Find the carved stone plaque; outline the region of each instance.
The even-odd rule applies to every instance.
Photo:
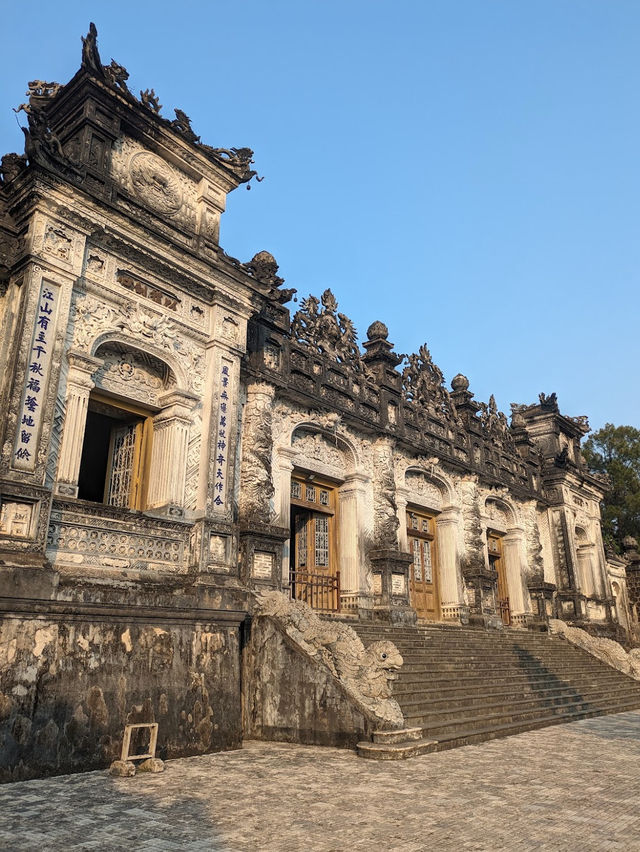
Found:
[[[0,533],[2,533],[14,536],[27,537],[29,534],[33,509],[33,504],[16,502],[9,500],[5,501],[3,500],[1,504],[0,513]]]
[[[396,574],[392,574],[392,595],[404,595],[406,592],[406,588],[405,579],[404,575]]]
[[[252,573],[252,577],[259,579],[266,579],[270,580],[272,578],[273,564],[274,557],[272,553],[260,551],[256,551],[253,558]]]
[[[182,195],[178,178],[170,167],[160,158],[149,152],[140,152],[131,158],[129,169],[132,185],[137,196],[153,211],[167,215],[175,214],[182,207]]]

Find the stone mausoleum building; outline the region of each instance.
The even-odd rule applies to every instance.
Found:
[[[553,392],[532,404],[513,405],[510,423],[493,401],[477,402],[464,375],[456,375],[448,388],[426,345],[407,358],[396,353],[384,322],[372,321],[362,345],[331,290],[302,300],[293,315],[286,306],[296,291],[284,288],[274,258],[264,250],[245,263],[225,254],[218,240],[227,194],[256,177],[250,148],[214,148],[200,140],[183,111],[165,119],[154,91],[130,92],[124,67],[100,62],[94,25],[83,42],[82,67],[67,85],[33,80],[23,106],[25,154],[2,157],[0,192],[1,432],[0,501],[0,747],[3,778],[104,765],[117,753],[125,721],[154,718],[165,757],[240,746],[242,738],[242,655],[256,591],[279,590],[344,623],[401,626],[437,624],[544,629],[549,616],[612,635],[629,621],[623,568],[608,568],[601,537],[599,503],[607,486],[586,468],[580,449],[587,419],[562,414]]]

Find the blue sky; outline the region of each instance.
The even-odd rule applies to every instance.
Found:
[[[81,36],[95,20],[103,62],[114,58],[128,68],[131,90],[154,87],[169,118],[176,106],[186,111],[202,140],[217,147],[251,146],[263,182],[231,194],[220,232],[223,248],[244,261],[263,248],[274,253],[288,286],[298,287],[299,298],[330,287],[362,336],[373,319],[383,319],[399,352],[413,352],[425,341],[448,381],[458,372],[466,373],[478,400],[493,394],[507,414],[510,402],[534,402],[539,392],[557,391],[561,409],[569,415],[588,414],[594,429],[608,422],[640,426],[638,368],[640,361],[640,169],[640,4],[635,0],[376,0],[292,0],[181,2],[37,3],[5,5],[3,51],[0,60],[0,151],[22,150],[22,137],[11,109],[23,101],[28,79],[67,81],[80,65]]]

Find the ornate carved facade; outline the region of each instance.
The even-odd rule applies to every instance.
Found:
[[[101,64],[93,25],[83,43],[82,67],[68,84],[30,82],[24,155],[3,156],[0,182],[1,388],[0,549],[3,611],[25,627],[13,657],[10,712],[32,720],[35,705],[52,708],[67,686],[58,671],[58,692],[38,699],[40,669],[56,670],[62,652],[77,660],[77,686],[55,720],[67,752],[57,765],[76,766],[82,743],[63,733],[89,693],[116,700],[101,672],[122,654],[120,700],[133,708],[149,698],[176,721],[197,692],[218,720],[172,737],[169,755],[234,746],[241,736],[237,691],[239,626],[251,610],[254,591],[278,590],[347,618],[413,623],[418,619],[514,627],[543,626],[550,615],[612,631],[620,618],[620,577],[617,610],[600,534],[599,503],[606,485],[584,467],[579,441],[588,429],[584,419],[561,415],[554,393],[531,405],[514,405],[510,424],[495,402],[477,403],[463,374],[446,384],[426,345],[407,357],[395,352],[383,322],[372,322],[360,350],[354,324],[341,313],[332,290],[303,299],[293,319],[285,306],[296,290],[283,288],[277,264],[267,251],[244,263],[226,255],[217,242],[227,193],[256,177],[249,148],[214,148],[201,142],[183,111],[166,120],[152,88],[134,97],[123,66]],[[142,677],[130,645],[132,635],[146,636],[152,623],[175,628]],[[99,644],[104,623],[104,646],[87,669],[83,642]],[[69,621],[80,624],[75,652],[60,631]],[[212,651],[206,663],[196,662],[189,644]],[[41,648],[41,622],[56,635]],[[104,742],[91,758],[97,766],[106,752]],[[182,677],[192,681],[188,689],[170,686]]]

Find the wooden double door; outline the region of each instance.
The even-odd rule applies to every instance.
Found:
[[[487,531],[487,542],[490,567],[497,572],[496,606],[502,621],[506,626],[510,625],[511,620],[508,585],[507,580],[502,541],[502,537],[494,532]]]
[[[336,499],[336,489],[329,484],[295,477],[291,481],[291,519],[292,545],[290,559],[290,584],[292,597],[306,602],[315,609],[329,611],[338,611],[340,602],[339,572],[337,568],[335,503]]]
[[[415,510],[407,510],[407,532],[409,548],[413,556],[413,562],[410,568],[410,597],[411,603],[420,619],[429,620],[438,620],[440,616],[440,601],[436,563],[435,518],[428,514]]]

